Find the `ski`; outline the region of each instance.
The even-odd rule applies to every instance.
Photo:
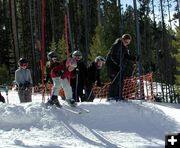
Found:
[[[82,112],[81,111],[73,110],[73,107],[69,108],[66,107],[68,106],[63,106],[62,109],[63,109],[72,113],[77,114],[81,114]],[[60,108],[60,109],[61,109],[62,108]]]
[[[87,113],[88,113],[90,112],[91,111],[85,108],[79,107],[81,106],[77,106],[75,107]]]
[[[60,109],[68,111],[75,114],[82,114],[84,112],[85,113],[89,113],[90,111],[88,109],[80,107],[81,106],[71,106],[68,104],[64,103],[63,102],[62,107],[58,107],[54,105],[53,106],[57,108],[58,109]],[[45,104],[46,108],[48,109],[51,105],[49,105]]]
[[[82,112],[89,113],[90,111],[88,109],[84,108],[81,107],[76,105],[77,106],[72,106],[65,104],[63,104],[63,106],[67,106],[72,109],[80,111],[82,114]]]
[[[81,111],[78,111],[72,109],[74,108],[67,105],[63,104],[62,107],[58,107],[54,105],[49,105],[45,104],[45,108],[48,109],[52,107],[55,107],[56,109],[68,111],[75,114],[81,114]]]

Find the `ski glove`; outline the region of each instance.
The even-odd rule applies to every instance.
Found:
[[[80,69],[76,68],[76,74],[79,74],[79,70]]]
[[[26,81],[25,80],[24,87],[27,88],[28,88],[32,86],[32,84],[30,82]]]

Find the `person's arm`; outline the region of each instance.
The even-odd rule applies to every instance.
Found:
[[[28,80],[32,86],[33,83],[31,73],[29,69],[27,69],[28,71]]]
[[[136,57],[130,54],[129,50],[127,49],[126,48],[125,57],[125,58],[132,61],[136,61]]]
[[[119,46],[121,46],[120,43],[117,43],[113,45],[110,50],[112,51],[110,51],[110,55],[109,55],[111,60],[115,65],[119,66],[119,62],[120,54],[119,56],[120,51],[119,51],[121,47]]]
[[[97,70],[96,78],[97,84],[96,82],[97,86],[101,86],[102,84],[101,85],[100,73],[100,69]]]
[[[20,83],[18,70],[16,70],[15,73],[15,81],[18,86],[19,86]]]

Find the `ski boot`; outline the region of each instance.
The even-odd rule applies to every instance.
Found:
[[[58,107],[61,108],[62,106],[59,101],[57,96],[54,95],[52,96],[51,97],[46,104],[47,106],[51,105],[55,105],[54,104]]]
[[[74,99],[66,99],[66,103],[67,102],[69,106],[74,107],[76,107],[77,104]]]

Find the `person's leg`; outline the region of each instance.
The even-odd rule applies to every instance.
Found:
[[[30,87],[28,88],[26,88],[25,92],[24,90],[24,94],[26,101],[27,102],[32,102],[32,88]]]
[[[117,99],[119,96],[119,82],[120,84],[119,79],[119,71],[118,67],[116,67],[111,64],[107,64],[107,69],[108,75],[111,80],[111,83],[109,89],[108,99]]]
[[[123,94],[123,90],[124,78],[124,71],[122,70],[121,74],[120,78],[121,77],[120,83],[118,83],[122,86],[119,87],[119,100],[124,100]]]
[[[5,102],[5,101],[4,97],[0,95],[0,102],[6,103]]]
[[[92,87],[93,89],[93,84],[91,83],[87,83],[86,88],[86,95],[87,101],[92,102],[93,101],[95,97],[93,91]]]
[[[62,79],[62,86],[64,90],[65,95],[67,103],[72,106],[75,106],[76,104],[75,100],[76,99],[72,98],[73,97],[72,92],[73,94],[72,89],[68,80],[66,79]]]
[[[78,97],[80,97],[82,102],[84,102],[86,99],[84,94],[83,93],[83,84],[79,83],[78,88],[78,93],[77,91]]]
[[[59,77],[55,77],[57,78],[52,78],[53,82],[52,95],[57,96],[59,95],[59,91],[61,87],[61,78]]]
[[[25,90],[18,88],[18,94],[20,102],[21,103],[25,103],[26,102],[25,95]]]
[[[112,82],[109,89],[109,94],[108,98],[111,98],[117,100],[119,97],[119,82],[120,84],[119,79],[119,75],[116,76],[116,78],[115,76],[113,80],[112,78]]]
[[[76,98],[76,79],[71,79],[70,84],[71,88],[72,88],[73,97],[76,101],[77,96]]]
[[[60,82],[62,83],[62,87],[64,91],[66,99],[72,99],[73,98],[72,94],[73,92],[72,91],[72,87],[70,85],[69,81],[66,79],[64,79]]]
[[[61,106],[58,99],[59,91],[61,87],[61,78],[59,77],[55,77],[57,78],[52,78],[53,82],[52,94],[50,99],[48,100],[48,104],[53,105],[54,103],[57,107],[61,107]]]

